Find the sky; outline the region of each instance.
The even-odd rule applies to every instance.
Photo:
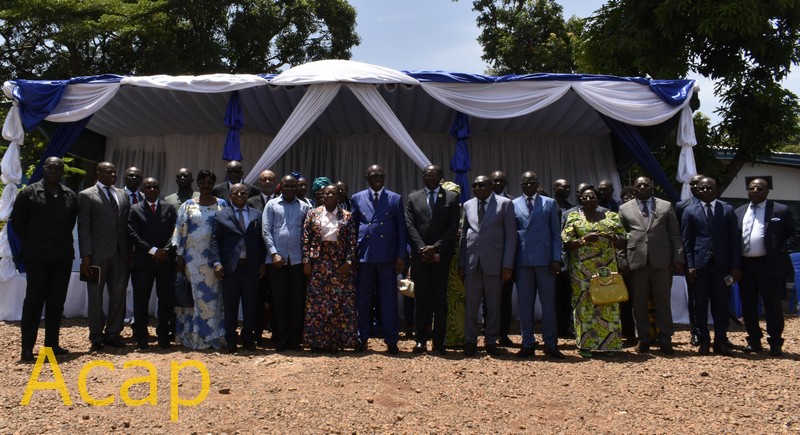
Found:
[[[362,43],[352,49],[352,60],[374,64],[399,70],[440,70],[469,73],[484,73],[488,65],[481,60],[482,50],[477,41],[479,30],[474,22],[478,13],[472,12],[472,0],[460,0],[456,2],[449,0],[348,0],[357,11],[357,30]],[[697,80],[700,90],[701,111],[711,118],[713,125],[720,120],[713,112],[719,102],[713,95],[713,82],[695,74],[688,77]],[[590,15],[604,4],[605,0],[561,0],[565,19],[575,15],[582,18]],[[800,96],[800,67],[796,68],[783,85]],[[661,79],[675,79],[680,77],[655,77]]]

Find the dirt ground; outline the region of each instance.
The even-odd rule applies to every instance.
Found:
[[[341,352],[336,355],[317,355],[306,351],[277,354],[271,347],[229,355],[213,351],[163,350],[154,345],[144,351],[136,350],[126,326],[127,347],[90,355],[86,320],[65,320],[61,344],[73,352],[57,360],[71,405],[65,405],[57,389],[34,390],[29,405],[20,405],[36,365],[19,362],[20,340],[18,322],[0,322],[0,369],[3,374],[0,383],[0,433],[467,433],[705,433],[800,433],[800,318],[787,316],[785,355],[779,358],[735,352],[734,357],[700,356],[689,343],[689,332],[681,327],[674,338],[677,354],[668,358],[656,352],[638,355],[631,346],[615,358],[581,359],[572,340],[561,340],[560,348],[568,357],[558,362],[540,354],[526,361],[514,358],[515,348],[505,349],[499,358],[488,357],[480,347],[478,357],[464,358],[460,350],[451,350],[448,356],[412,354],[413,340],[401,340],[399,357],[386,355],[384,344],[373,338],[366,353]],[[174,369],[173,365],[195,360],[205,367],[210,382],[205,399],[195,406],[180,405],[178,400],[189,401],[202,392],[200,369],[192,368]],[[154,391],[140,379],[149,373],[140,360],[153,364],[157,379]],[[736,345],[744,345],[744,329],[732,324],[730,338]],[[44,364],[38,382],[54,380],[54,365]],[[145,398],[154,393],[156,405],[134,406],[133,401]],[[114,403],[97,407],[86,402],[111,397]],[[89,367],[104,360],[114,366]],[[518,334],[511,338],[518,344],[522,340]]]

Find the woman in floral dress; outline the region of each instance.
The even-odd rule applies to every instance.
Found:
[[[356,253],[357,230],[351,222],[351,213],[338,207],[339,192],[335,184],[322,188],[322,199],[323,205],[309,211],[304,224],[303,253],[304,272],[308,277],[304,334],[304,344],[316,353],[323,352],[335,353],[342,348],[355,346],[358,342],[357,325],[357,314],[354,281]]]
[[[177,246],[177,268],[184,271],[191,284],[195,307],[176,307],[176,341],[190,349],[222,348],[226,346],[223,312],[223,302],[220,282],[215,276],[212,262],[211,245],[218,212],[227,206],[224,200],[213,197],[212,190],[217,178],[213,172],[206,170],[200,170],[197,176],[197,183],[200,194],[198,198],[188,200],[179,208],[176,226],[173,236],[173,244]]]
[[[625,232],[618,215],[610,211],[603,212],[597,211],[598,195],[596,188],[590,184],[581,188],[579,195],[581,209],[568,215],[562,234],[565,248],[568,252],[569,258],[568,268],[571,280],[574,323],[575,323],[576,340],[581,356],[589,358],[594,353],[601,352],[609,356],[622,349],[621,325],[619,304],[593,305],[589,291],[591,277],[596,274],[600,268],[606,267],[613,272],[617,272],[616,250],[624,244]]]

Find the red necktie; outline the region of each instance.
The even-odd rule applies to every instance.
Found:
[[[154,215],[156,214],[156,210],[157,206],[156,203],[152,203],[151,205],[151,209]]]

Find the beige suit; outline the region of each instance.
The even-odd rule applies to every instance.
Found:
[[[656,322],[659,329],[659,341],[668,342],[673,333],[670,296],[671,292],[672,274],[670,267],[672,263],[684,263],[683,247],[679,225],[671,203],[657,198],[651,198],[648,202],[649,218],[643,216],[641,202],[637,200],[629,201],[620,206],[619,214],[622,224],[628,234],[627,245],[620,267],[628,267],[632,271],[630,281],[632,285],[629,290],[633,304],[638,337],[641,342],[649,343],[648,301],[653,300]]]

